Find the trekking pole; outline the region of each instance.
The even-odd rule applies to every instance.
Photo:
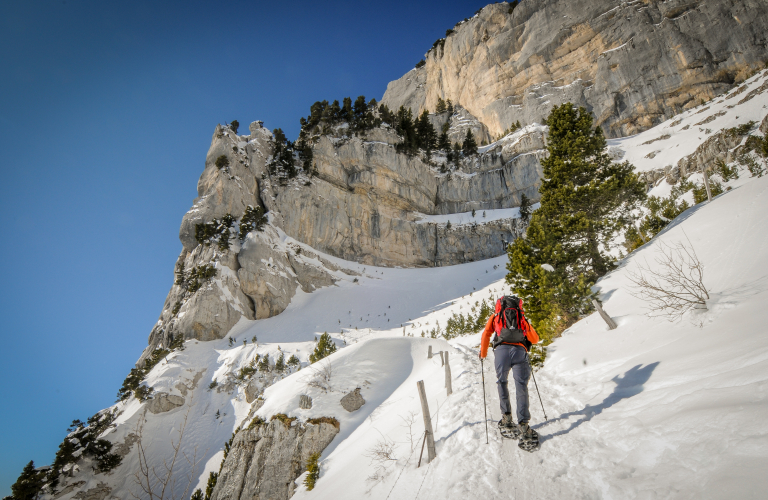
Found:
[[[533,367],[530,360],[530,357],[528,356],[529,365],[531,369],[531,375],[532,375],[537,393],[540,400],[541,407],[545,417],[545,421],[548,421],[545,410],[544,409],[542,400],[539,392],[534,373]]]
[[[483,385],[484,407],[485,420],[486,438],[486,444],[489,444],[488,437],[488,430],[487,407],[485,391],[484,374],[484,359],[480,357],[481,361],[482,384]]]

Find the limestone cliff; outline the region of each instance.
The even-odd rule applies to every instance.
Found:
[[[523,124],[542,123],[553,106],[569,101],[584,106],[592,112],[608,137],[631,135],[647,129],[678,113],[729,89],[768,60],[768,3],[761,0],[641,0],[618,2],[614,0],[524,0],[515,8],[504,2],[487,6],[472,18],[456,25],[446,38],[427,53],[424,66],[410,71],[388,86],[382,102],[395,109],[404,104],[417,112],[425,109],[436,110],[438,97],[461,105],[488,127],[491,135],[496,136],[518,120]]]
[[[545,153],[545,127],[527,127],[447,169],[444,157],[402,154],[395,149],[401,138],[385,124],[360,136],[347,133],[343,126],[310,138],[314,161],[314,175],[303,172],[290,179],[271,174],[268,167],[275,151],[274,137],[258,122],[252,123],[249,135],[238,135],[230,128],[217,125],[198,185],[198,197],[183,218],[179,235],[184,248],[176,264],[176,278],[140,362],[158,345],[169,346],[175,338],[210,340],[224,337],[241,318],[252,320],[271,317],[284,311],[299,288],[308,293],[351,274],[314,250],[360,263],[389,266],[441,266],[489,258],[504,253],[507,243],[522,234],[521,220],[509,216],[484,219],[479,214],[471,225],[430,221],[431,216],[517,207],[523,194],[536,202],[541,171],[539,160]],[[448,132],[457,138],[471,128],[479,138],[488,133],[458,106],[452,115],[431,117],[446,124]],[[239,234],[238,223],[249,206],[266,210],[268,221],[261,229]],[[226,229],[230,244],[221,247],[220,240],[199,234],[201,224],[221,227],[224,217],[232,216],[232,229]]]
[[[278,418],[242,431],[235,436],[228,454],[222,465],[221,471],[211,498],[213,500],[267,499],[286,500],[293,495],[294,482],[306,469],[307,460],[313,453],[322,452],[339,432],[338,424],[323,422],[313,423],[301,423],[288,419],[284,422]]]

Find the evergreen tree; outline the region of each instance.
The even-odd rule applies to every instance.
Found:
[[[210,500],[218,478],[218,472],[210,472],[206,487],[205,500]]]
[[[343,100],[343,104],[340,113],[340,118],[341,120],[351,124],[354,119],[354,111],[352,106],[352,102],[350,97],[344,97]]]
[[[465,157],[468,157],[477,154],[477,144],[473,135],[471,129],[467,129],[467,133],[465,137],[464,141],[462,145],[462,150]]]
[[[237,120],[233,120],[230,124],[229,126],[231,130],[233,130],[234,133],[237,134],[239,127],[239,123]]]
[[[452,151],[451,150],[451,145],[450,140],[448,136],[447,131],[443,131],[438,140],[437,149],[448,152]]]
[[[519,211],[521,220],[526,224],[529,222],[531,214],[532,213],[530,199],[523,193],[521,195]]]
[[[453,150],[453,160],[456,166],[458,166],[462,153],[462,149],[460,144],[455,142]]]
[[[35,471],[34,461],[30,461],[25,467],[15,483],[11,486],[12,496],[14,500],[32,500],[36,499],[44,483],[45,473]]]
[[[314,351],[310,356],[310,362],[314,363],[328,356],[336,351],[336,346],[333,342],[330,336],[327,332],[324,332],[317,343],[316,347]]]
[[[436,113],[442,113],[446,111],[447,109],[446,102],[440,97],[438,97],[438,100],[436,108]]]
[[[447,111],[452,114],[453,114],[454,110],[453,104],[451,100],[449,98],[447,101]]]
[[[200,489],[195,490],[195,491],[190,498],[190,500],[204,500],[204,495],[201,489]]]
[[[281,352],[280,356],[277,359],[275,365],[275,370],[279,372],[281,372],[285,370],[286,366],[284,356],[285,355]]]
[[[437,135],[435,130],[429,119],[429,114],[427,110],[424,110],[415,123],[416,132],[418,140],[418,147],[426,152],[428,158],[430,155],[432,150],[434,150],[437,145]]]
[[[606,142],[601,129],[592,127],[592,116],[583,108],[575,109],[570,102],[553,109],[547,120],[549,128],[548,148],[549,156],[542,161],[544,179],[540,188],[542,206],[532,214],[526,237],[517,239],[508,248],[507,283],[511,284],[514,292],[525,299],[526,313],[545,341],[551,339],[590,310],[591,286],[615,266],[613,260],[607,252],[608,243],[629,221],[630,212],[645,198],[645,184],[639,181],[628,161],[617,165],[605,154]],[[553,272],[545,271],[543,263],[553,267]]]

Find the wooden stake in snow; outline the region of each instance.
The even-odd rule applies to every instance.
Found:
[[[434,437],[426,394],[423,380],[417,381],[417,386],[420,398],[422,408],[426,437],[427,448],[428,452],[427,463],[430,463],[436,456]]]
[[[449,362],[449,353],[447,350],[445,353],[445,386],[447,395],[451,395],[452,391],[451,372]]]
[[[441,351],[439,352],[441,359],[441,366],[444,366],[445,362],[444,361],[443,351]]]
[[[712,199],[711,194],[710,186],[707,172],[706,168],[702,168],[703,178],[704,176],[704,182],[707,194],[708,200],[709,202]]]
[[[431,359],[433,357],[432,346],[428,346],[428,359]]]
[[[616,329],[617,325],[613,319],[604,311],[601,305],[597,300],[593,299],[592,302],[602,318],[607,324],[611,330]]]

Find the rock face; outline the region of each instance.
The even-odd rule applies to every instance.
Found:
[[[305,470],[307,460],[312,453],[322,452],[338,433],[339,428],[330,423],[302,424],[294,422],[290,426],[276,419],[267,423],[239,432],[235,437],[224,463],[211,499],[216,500],[264,499],[285,500],[293,496],[294,482]]]
[[[647,0],[628,2],[609,0],[525,0],[511,11],[507,3],[490,4],[474,17],[455,26],[443,43],[430,50],[425,58],[426,64],[389,84],[382,101],[394,110],[402,104],[418,112],[426,108],[435,111],[438,97],[460,104],[487,126],[492,135],[498,135],[518,120],[523,124],[542,123],[553,106],[570,101],[591,111],[608,137],[631,135],[647,129],[679,112],[729,89],[768,60],[768,4],[761,0]]]
[[[422,158],[396,153],[394,145],[401,140],[393,131],[382,128],[371,130],[365,138],[318,137],[313,149],[318,175],[309,181],[299,179],[288,183],[289,190],[265,180],[262,196],[265,206],[275,214],[274,223],[295,238],[317,249],[342,258],[367,264],[393,266],[440,266],[487,258],[501,254],[518,232],[513,219],[462,228],[419,223],[425,214],[447,214],[518,206],[522,193],[537,201],[541,167],[538,159],[544,154],[542,129],[533,127],[506,141],[516,143],[515,147],[500,147],[463,162],[454,174],[441,174],[437,167],[424,162]]]

